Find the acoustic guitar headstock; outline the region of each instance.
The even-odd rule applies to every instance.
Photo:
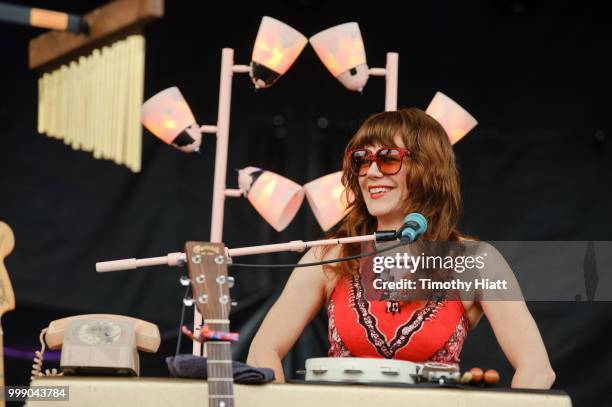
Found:
[[[4,264],[4,258],[12,252],[15,243],[14,239],[14,235],[10,227],[5,223],[0,221],[0,317],[7,311],[13,310],[15,307],[15,299],[14,294],[7,270]]]
[[[227,275],[227,259],[225,255],[225,247],[223,243],[198,242],[186,242],[185,251],[194,301],[198,310],[205,319],[216,320],[227,320],[231,306],[231,302],[229,290],[233,284],[233,279]],[[223,328],[218,330],[226,330],[227,326]]]

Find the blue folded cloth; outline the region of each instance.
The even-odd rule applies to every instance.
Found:
[[[200,356],[189,354],[181,354],[177,356],[167,357],[166,360],[171,376],[185,378],[198,378],[207,379],[207,367],[206,358]],[[274,370],[267,368],[256,368],[237,361],[232,361],[233,374],[235,383],[242,384],[261,384],[273,381],[275,379]]]

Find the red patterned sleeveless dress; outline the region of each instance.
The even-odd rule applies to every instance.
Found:
[[[367,300],[361,277],[346,276],[339,279],[330,298],[327,308],[329,323],[328,329],[330,345],[328,357],[358,357],[383,358],[405,360],[418,363],[431,362],[458,364],[460,352],[468,330],[468,321],[461,300],[420,301],[399,303],[395,302]]]

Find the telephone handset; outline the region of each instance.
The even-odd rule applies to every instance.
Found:
[[[149,352],[155,352],[160,346],[160,336],[158,327],[151,323],[134,318],[119,315],[105,314],[90,314],[64,318],[51,322],[49,326],[41,332],[41,351],[36,353],[32,373],[33,377],[42,375],[42,362],[44,353],[45,343],[52,349],[62,348],[60,364],[60,368],[63,374],[129,375],[134,376],[139,375],[139,362],[137,350]],[[58,374],[54,371],[50,372],[46,374]]]
[[[66,329],[71,322],[78,321],[94,321],[93,325],[89,323],[90,330],[89,335],[98,333],[97,340],[109,342],[114,338],[113,333],[119,333],[112,329],[113,323],[107,321],[125,321],[134,325],[136,347],[141,351],[152,352],[156,352],[160,344],[160,335],[158,327],[152,323],[134,318],[125,316],[109,314],[90,314],[63,318],[50,323],[45,335],[45,340],[50,349],[61,349]],[[87,340],[93,340],[93,337],[87,336]]]

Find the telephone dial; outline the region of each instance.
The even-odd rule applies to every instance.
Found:
[[[62,349],[60,363],[61,374],[92,375],[116,375],[139,376],[139,363],[138,350],[149,352],[156,352],[160,344],[160,335],[158,327],[154,324],[134,318],[124,316],[108,314],[91,314],[64,318],[54,321],[41,332],[40,338],[42,349],[36,352],[32,373],[32,377],[45,375],[42,370],[42,365],[46,343],[50,349]],[[46,370],[46,375],[57,375],[57,370],[50,371]]]

